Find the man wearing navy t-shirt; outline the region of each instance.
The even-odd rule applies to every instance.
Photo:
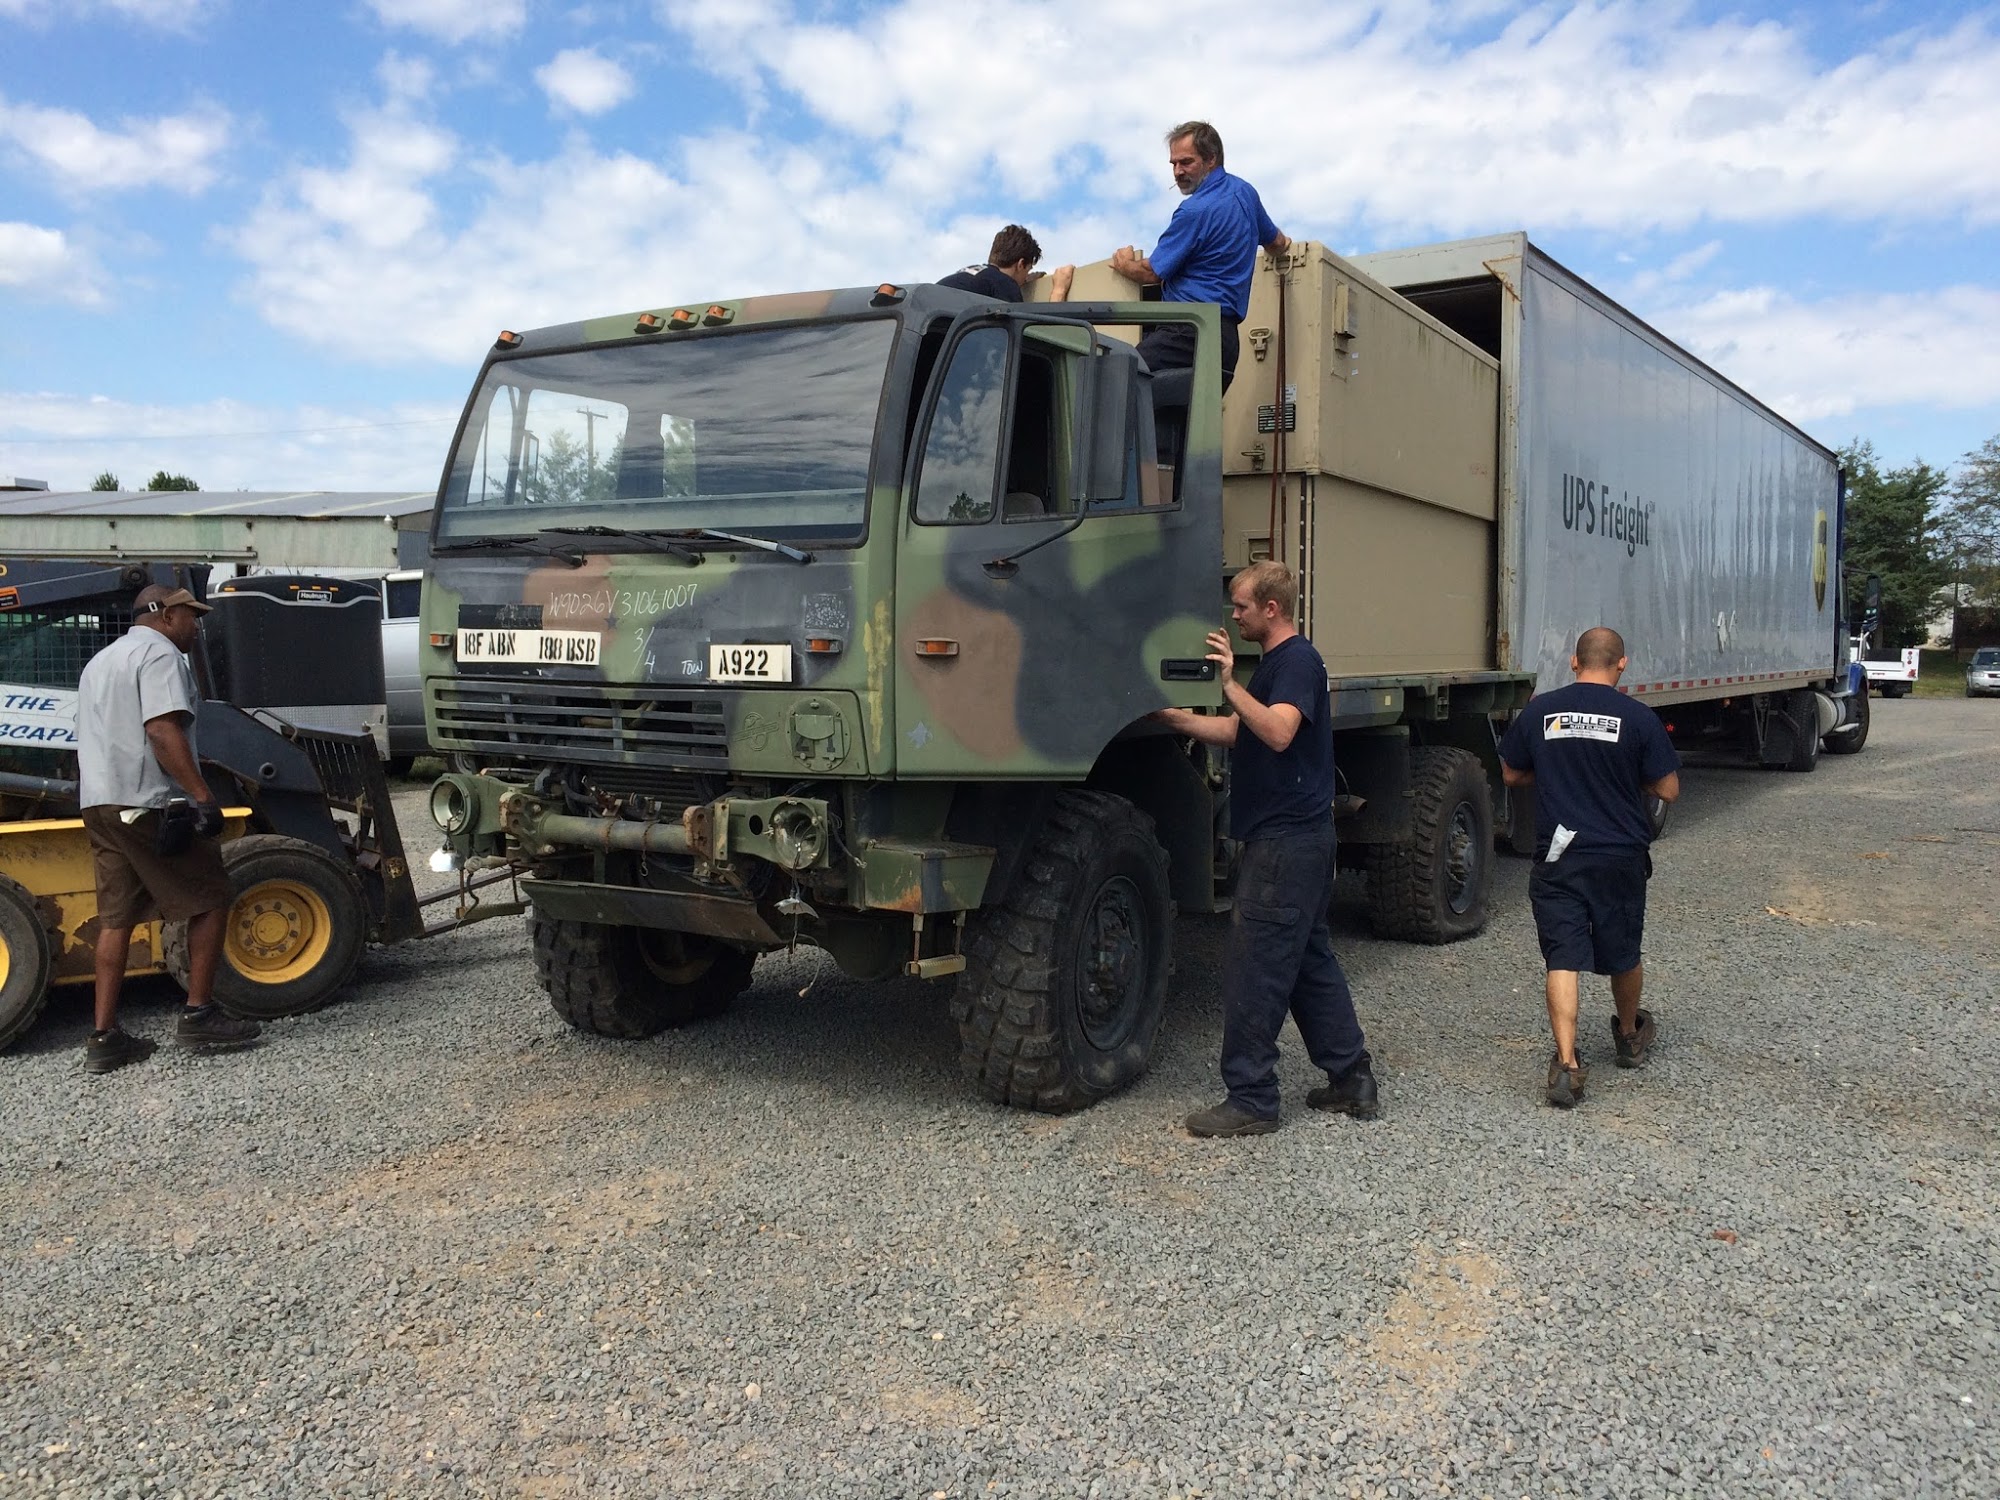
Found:
[[[1234,679],[1234,658],[1227,632],[1211,631],[1206,640],[1230,714],[1210,715],[1170,707],[1153,715],[1183,734],[1230,749],[1230,832],[1243,846],[1225,955],[1222,1075],[1228,1094],[1223,1103],[1188,1116],[1185,1128],[1198,1137],[1264,1134],[1279,1128],[1278,1038],[1288,1012],[1294,1018],[1314,1064],[1328,1073],[1329,1085],[1309,1092],[1308,1105],[1369,1120],[1379,1113],[1378,1091],[1346,978],[1331,946],[1325,913],[1335,872],[1334,773],[1328,680],[1324,660],[1294,624],[1297,578],[1283,563],[1265,561],[1242,570],[1231,583],[1232,617],[1241,636],[1262,650],[1248,687]]]
[[[1255,187],[1223,170],[1224,148],[1218,132],[1205,121],[1191,121],[1174,128],[1167,137],[1174,180],[1184,198],[1149,258],[1128,245],[1111,256],[1111,267],[1133,281],[1160,285],[1165,302],[1216,302],[1221,311],[1221,365],[1225,391],[1238,362],[1240,323],[1247,314],[1250,289],[1260,246],[1281,255],[1292,243],[1267,215]],[[1196,334],[1187,324],[1152,327],[1137,346],[1151,371],[1192,367]]]
[[[1615,687],[1628,663],[1620,634],[1600,625],[1581,634],[1570,663],[1576,682],[1533,699],[1504,735],[1499,747],[1505,784],[1535,787],[1537,848],[1529,892],[1547,972],[1546,998],[1555,1047],[1545,1086],[1549,1104],[1566,1109],[1582,1100],[1587,1074],[1575,1050],[1581,971],[1610,975],[1615,1011],[1613,1029],[1618,1067],[1642,1067],[1657,1036],[1656,1019],[1640,1006],[1643,978],[1641,954],[1652,831],[1649,798],[1671,802],[1679,795],[1678,757],[1657,714]]]
[[[1038,242],[1027,228],[1010,223],[995,235],[985,265],[970,265],[939,279],[938,285],[1010,302],[1023,302],[1025,288],[1040,274],[1034,269],[1043,254]],[[1074,265],[1063,265],[1051,275],[1049,302],[1066,302],[1073,281]]]

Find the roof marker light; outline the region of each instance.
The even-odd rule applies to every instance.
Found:
[[[522,336],[518,333],[510,330],[502,330],[496,339],[495,344],[497,348],[509,350],[518,348],[523,342]]]
[[[673,311],[668,321],[668,326],[674,330],[684,330],[693,326],[697,321],[697,315],[691,310],[684,308],[680,308]]]
[[[642,314],[637,318],[634,328],[635,334],[649,334],[661,331],[665,326],[663,320],[656,314],[648,312]]]
[[[884,283],[879,285],[871,298],[871,305],[878,306],[891,305],[904,299],[906,292],[902,287],[892,284]]]
[[[728,323],[734,318],[734,311],[720,304],[711,305],[705,310],[702,320],[706,326],[720,326]]]

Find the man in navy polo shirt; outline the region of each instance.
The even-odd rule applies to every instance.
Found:
[[[1034,269],[1042,255],[1041,246],[1024,226],[1009,224],[996,234],[985,265],[970,265],[939,279],[938,285],[1010,302],[1023,302],[1025,289],[1037,274]],[[1066,302],[1073,280],[1074,265],[1064,265],[1051,274],[1049,302]]]
[[[1334,770],[1327,670],[1321,655],[1295,627],[1297,577],[1283,564],[1268,560],[1246,568],[1231,581],[1232,617],[1242,637],[1262,650],[1249,686],[1236,682],[1230,638],[1224,630],[1208,634],[1209,659],[1217,665],[1227,716],[1169,708],[1152,716],[1195,739],[1230,748],[1230,835],[1243,846],[1225,955],[1222,1075],[1228,1094],[1223,1103],[1188,1116],[1185,1127],[1198,1138],[1268,1133],[1279,1127],[1278,1038],[1288,1012],[1294,1017],[1313,1063],[1328,1073],[1329,1085],[1309,1092],[1308,1106],[1370,1120],[1379,1113],[1378,1089],[1345,976],[1331,946],[1325,913],[1335,872]]]
[[[1649,798],[1671,802],[1679,795],[1678,756],[1656,714],[1615,687],[1628,663],[1620,634],[1600,625],[1581,634],[1570,662],[1576,682],[1534,698],[1509,728],[1498,747],[1507,786],[1535,786],[1537,849],[1529,891],[1547,972],[1546,999],[1555,1049],[1546,1079],[1546,1098],[1556,1108],[1571,1108],[1582,1099],[1587,1075],[1575,1048],[1581,971],[1609,974],[1615,1009],[1613,1029],[1618,1067],[1642,1067],[1658,1034],[1655,1019],[1640,1006],[1643,978],[1641,954],[1652,831]]]
[[[1221,365],[1225,390],[1238,363],[1240,322],[1245,318],[1259,246],[1281,255],[1292,243],[1268,216],[1253,185],[1223,170],[1224,148],[1218,132],[1206,122],[1190,121],[1174,128],[1167,137],[1174,180],[1184,198],[1150,257],[1142,257],[1129,245],[1112,255],[1111,267],[1133,281],[1160,285],[1165,302],[1216,302],[1222,314]],[[1193,366],[1195,335],[1190,326],[1177,324],[1151,328],[1139,342],[1138,349],[1152,371]]]

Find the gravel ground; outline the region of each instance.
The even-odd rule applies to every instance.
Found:
[[[516,920],[369,956],[353,994],[322,1014],[279,1024],[258,1052],[198,1061],[173,1054],[101,1080],[78,1071],[87,1013],[69,996],[0,1065],[6,1124],[0,1147],[0,1494],[38,1495],[1644,1496],[1993,1496],[2000,1491],[1995,1125],[2000,1053],[1994,890],[2000,839],[2000,705],[1913,699],[1879,705],[1871,749],[1806,776],[1695,769],[1658,860],[1648,955],[1663,1043],[1643,1074],[1614,1071],[1601,980],[1585,1000],[1592,1097],[1571,1115],[1538,1102],[1547,1046],[1522,861],[1504,861],[1489,932],[1444,951],[1372,943],[1344,885],[1336,925],[1384,1081],[1387,1118],[1365,1126],[1303,1110],[1311,1070],[1288,1032],[1286,1129],[1248,1142],[1195,1142],[1177,1129],[1183,1112],[1216,1099],[1218,922],[1186,919],[1161,1053],[1141,1086],[1079,1117],[1035,1118],[984,1105],[960,1081],[941,987],[855,984],[812,957],[774,958],[722,1021],[645,1044],[612,1044],[565,1030],[536,987]],[[165,1038],[176,997],[156,989],[129,1006],[132,1026]]]

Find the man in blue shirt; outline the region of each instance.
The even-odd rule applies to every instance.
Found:
[[[1129,245],[1112,255],[1112,268],[1134,281],[1162,286],[1162,301],[1217,303],[1222,324],[1221,367],[1226,390],[1238,361],[1240,323],[1246,315],[1259,246],[1281,255],[1292,243],[1268,216],[1254,187],[1223,170],[1224,148],[1218,132],[1206,122],[1190,121],[1174,128],[1167,136],[1175,184],[1185,197],[1150,257],[1142,257]],[[1137,347],[1152,371],[1193,366],[1195,336],[1187,325],[1167,325],[1148,330]]]
[[[1009,224],[996,234],[985,265],[970,265],[939,279],[938,285],[1011,302],[1023,302],[1025,288],[1037,275],[1034,269],[1042,255],[1041,246],[1024,226]],[[1073,280],[1074,265],[1065,265],[1052,272],[1049,302],[1066,302]]]
[[[1641,954],[1652,831],[1649,798],[1671,802],[1679,795],[1678,757],[1657,714],[1615,687],[1628,663],[1622,637],[1602,625],[1581,634],[1570,663],[1576,682],[1532,699],[1498,746],[1506,785],[1535,787],[1537,851],[1529,892],[1547,972],[1546,1001],[1556,1050],[1545,1083],[1549,1104],[1570,1109],[1582,1099],[1587,1073],[1576,1053],[1579,976],[1583,970],[1610,975],[1615,1011],[1613,1029],[1618,1067],[1641,1067],[1658,1034],[1655,1019],[1640,1006],[1643,978]]]
[[[1278,1037],[1289,1011],[1314,1063],[1328,1073],[1329,1085],[1309,1092],[1308,1106],[1368,1119],[1379,1114],[1378,1089],[1345,976],[1331,946],[1325,914],[1335,873],[1334,772],[1328,678],[1323,658],[1294,625],[1297,578],[1284,564],[1268,560],[1246,568],[1231,581],[1232,617],[1242,638],[1262,648],[1259,662],[1248,687],[1234,680],[1234,658],[1227,631],[1210,632],[1208,659],[1216,663],[1227,716],[1170,708],[1153,715],[1183,734],[1230,749],[1230,835],[1243,845],[1225,953],[1222,1076],[1229,1095],[1221,1104],[1190,1115],[1184,1125],[1196,1137],[1265,1134],[1279,1128]]]

